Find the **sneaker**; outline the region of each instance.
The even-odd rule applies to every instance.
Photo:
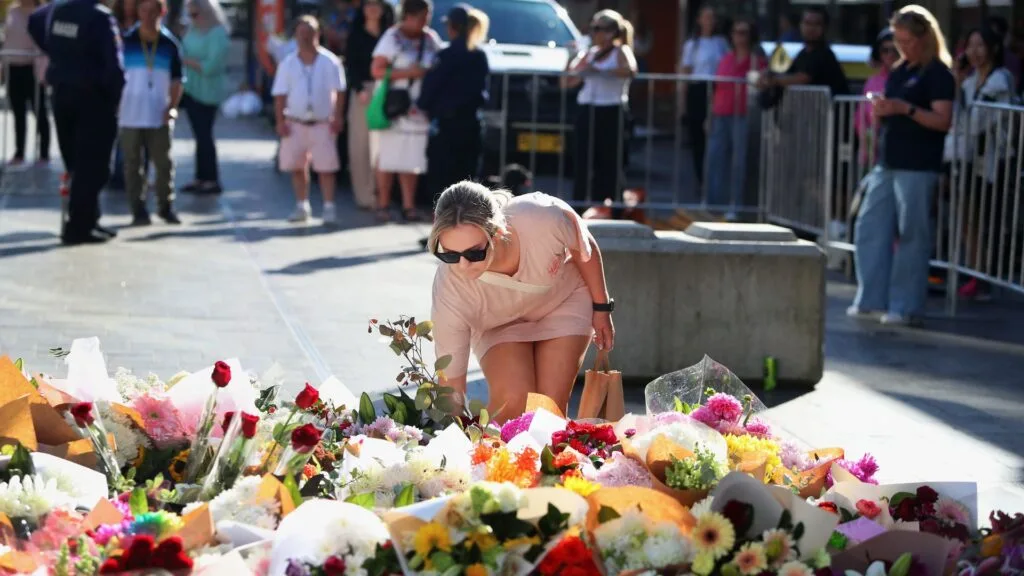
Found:
[[[337,222],[337,214],[336,205],[332,203],[333,204],[324,204],[323,208],[322,217],[323,223],[326,225],[335,225]]]
[[[311,217],[311,210],[308,204],[297,206],[291,215],[289,216],[288,221],[294,223],[306,223]]]
[[[880,313],[861,309],[854,305],[852,305],[846,309],[846,315],[851,318],[860,319],[879,319]]]
[[[906,327],[919,325],[920,321],[912,317],[894,313],[887,313],[882,315],[880,321],[883,325],[892,326],[902,326]]]
[[[152,222],[149,213],[145,209],[141,209],[134,212],[133,219],[131,225],[134,226],[149,226]]]
[[[173,210],[168,208],[159,211],[158,215],[165,223],[174,225],[181,224],[181,221],[177,215]]]

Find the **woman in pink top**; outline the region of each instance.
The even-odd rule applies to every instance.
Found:
[[[15,154],[8,164],[13,167],[23,164],[26,158],[27,114],[30,109],[35,114],[37,141],[37,163],[44,164],[49,161],[50,141],[50,127],[46,103],[46,91],[43,82],[47,62],[28,33],[28,18],[39,5],[38,0],[21,0],[18,4],[11,6],[8,11],[4,27],[6,34],[3,49],[10,53],[5,59],[9,66],[8,93],[15,126]]]
[[[898,60],[899,56],[894,44],[892,30],[886,29],[878,35],[872,49],[871,58],[872,64],[878,68],[878,72],[869,78],[864,85],[863,95],[867,95],[871,93],[884,94],[886,82],[890,71]],[[872,113],[872,107],[869,101],[859,103],[854,121],[855,130],[859,141],[859,157],[860,165],[865,168],[871,168],[878,159],[878,143],[876,123]]]
[[[489,411],[503,420],[523,413],[529,391],[548,395],[564,410],[591,338],[600,349],[610,350],[615,342],[611,313],[614,303],[608,296],[600,250],[581,219],[566,202],[540,192],[514,197],[504,191],[493,192],[480,184],[464,181],[447,188],[438,199],[428,247],[443,263],[435,274],[432,313],[437,358],[451,355],[452,359],[445,373],[446,384],[464,395],[470,350],[477,356],[489,387]]]
[[[707,203],[718,209],[728,206],[729,219],[735,216],[732,210],[742,198],[746,172],[747,116],[747,76],[751,70],[763,70],[766,66],[766,60],[761,53],[757,29],[750,21],[738,20],[732,26],[730,38],[731,49],[720,62],[715,76],[742,79],[738,82],[722,81],[716,82],[713,98],[708,163],[707,188],[708,194]]]

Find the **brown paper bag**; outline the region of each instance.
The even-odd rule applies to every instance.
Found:
[[[592,418],[599,418],[613,422],[620,420],[625,415],[624,396],[621,372],[609,370],[609,352],[601,349],[597,355],[593,369],[585,371],[585,382],[577,415],[577,419]]]

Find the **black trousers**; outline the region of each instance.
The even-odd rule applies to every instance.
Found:
[[[219,106],[202,103],[186,94],[182,99],[182,105],[186,112],[196,141],[195,156],[195,181],[220,183],[216,149],[213,132]]]
[[[703,184],[707,139],[707,133],[705,127],[706,120],[708,116],[708,98],[709,82],[695,82],[688,86],[686,96],[686,119],[689,138],[691,145],[693,165],[698,182]]]
[[[46,100],[46,92],[43,86],[36,82],[33,65],[11,65],[9,69],[9,78],[8,93],[15,124],[15,158],[24,159],[26,155],[27,121],[27,112],[31,109],[35,115],[39,150],[39,160],[48,159],[50,146],[50,128]]]
[[[588,201],[601,202],[607,199],[618,200],[624,186],[625,142],[623,133],[628,124],[628,110],[622,105],[600,106],[580,105],[575,124],[575,143],[573,199],[578,202]]]
[[[479,168],[482,146],[481,125],[475,113],[467,114],[445,119],[437,119],[437,131],[434,136],[433,156],[430,160],[430,172],[433,180],[432,191],[434,199],[449,186],[463,180],[479,180]]]
[[[96,91],[75,86],[55,86],[53,92],[53,107],[59,147],[66,167],[71,176],[68,220],[64,230],[65,236],[87,235],[97,225],[100,216],[99,195],[110,176],[110,158],[117,131],[117,111],[118,101]]]

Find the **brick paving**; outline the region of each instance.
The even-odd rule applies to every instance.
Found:
[[[0,195],[0,353],[24,357],[34,370],[65,372],[47,351],[82,336],[99,336],[111,370],[118,365],[167,377],[181,369],[194,369],[233,355],[258,373],[277,361],[286,369],[290,387],[336,375],[357,392],[389,389],[399,362],[365,327],[368,317],[427,316],[434,261],[419,250],[417,240],[427,233],[426,225],[375,225],[371,214],[356,211],[348,198],[341,199],[341,225],[333,230],[317,225],[295,227],[282,221],[292,207],[287,176],[277,174],[271,163],[275,147],[270,127],[262,120],[220,120],[218,146],[226,191],[220,199],[179,196],[182,227],[123,228],[118,239],[108,245],[60,248],[57,236],[59,205],[54,183],[35,173],[7,174]],[[967,480],[980,482],[981,509],[999,506],[1024,509],[1024,437],[1019,433],[1024,407],[1024,334],[1015,328],[1024,317],[1018,304],[995,304],[967,309],[957,321],[933,318],[928,331],[891,330],[857,324],[841,314],[852,293],[849,284],[830,282],[826,376],[814,390],[780,390],[764,396],[774,421],[794,435],[819,446],[844,445],[855,455],[870,449],[880,458],[884,480]],[[191,179],[192,143],[186,121],[180,124],[174,148],[179,184]],[[121,227],[130,222],[123,194],[104,193],[105,224]],[[643,408],[639,388],[630,388],[630,407]],[[475,370],[472,393],[486,390]]]

